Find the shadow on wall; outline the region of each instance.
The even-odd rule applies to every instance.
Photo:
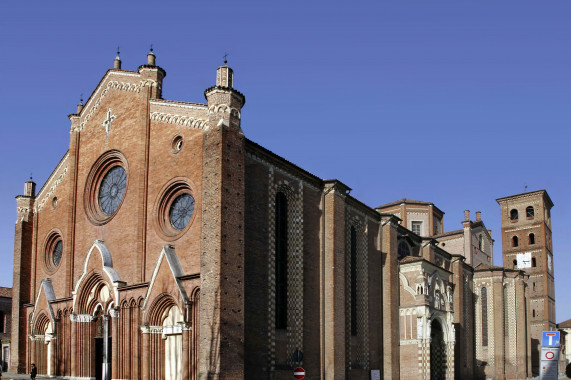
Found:
[[[533,376],[539,376],[540,359],[539,356],[541,349],[540,341],[537,339],[533,339],[532,337],[531,342],[531,346],[532,372]]]
[[[477,380],[484,380],[486,379],[485,374],[485,369],[487,365],[487,362],[485,361],[476,360],[476,364],[474,372],[475,378]]]

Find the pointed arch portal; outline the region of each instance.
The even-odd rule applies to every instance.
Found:
[[[446,354],[446,347],[442,325],[436,318],[432,322],[430,335],[431,339],[430,348],[430,380],[441,380],[446,378],[446,365],[447,361]]]

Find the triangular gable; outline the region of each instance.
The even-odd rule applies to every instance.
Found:
[[[40,310],[47,310],[51,321],[53,324],[55,321],[55,315],[52,308],[50,302],[56,299],[50,277],[42,280],[36,298],[32,314],[31,323],[33,324],[35,321],[37,312]],[[44,297],[40,296],[44,295]]]
[[[122,91],[138,93],[145,87],[156,87],[160,84],[149,78],[143,79],[141,75],[137,72],[129,71],[123,71],[109,70],[101,80],[81,111],[79,115],[80,119],[79,125],[74,129],[77,131],[82,131],[95,112],[100,106],[102,101],[108,94],[110,90],[114,89]]]
[[[147,309],[148,303],[151,298],[151,295],[155,287],[156,281],[162,271],[166,270],[166,268],[161,270],[164,266],[162,264],[165,258],[170,270],[170,276],[174,281],[182,299],[183,303],[183,307],[189,302],[189,298],[183,285],[180,279],[184,274],[179,260],[173,245],[165,245],[162,249],[153,272],[149,286],[146,293],[142,307],[143,312]]]

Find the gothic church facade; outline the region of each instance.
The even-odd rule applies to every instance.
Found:
[[[225,64],[217,69],[215,85],[205,91],[206,104],[162,100],[161,89],[166,72],[157,65],[151,51],[146,64],[133,71],[122,70],[119,56],[86,103],[69,116],[71,123],[69,149],[39,192],[32,181],[26,182],[24,195],[17,197],[18,217],[15,230],[11,371],[24,373],[35,362],[39,373],[73,379],[290,379],[294,366],[304,367],[307,379],[367,379],[377,374],[384,379],[442,379],[513,378],[531,375],[529,316],[514,310],[529,310],[529,275],[518,267],[493,267],[492,237],[478,214],[473,222],[467,213],[461,230],[444,232],[443,212],[431,203],[405,199],[372,209],[350,195],[348,186],[337,180],[323,180],[244,137],[240,117],[246,98],[233,87],[233,71]],[[512,336],[511,330],[527,333]]]

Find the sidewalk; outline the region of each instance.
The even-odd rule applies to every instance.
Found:
[[[22,374],[4,373],[3,371],[2,375],[1,380],[5,380],[24,379],[30,379],[30,375],[28,374]],[[51,380],[63,379],[64,378],[56,377],[50,377],[38,376],[37,375],[36,380],[46,380],[50,379]]]

